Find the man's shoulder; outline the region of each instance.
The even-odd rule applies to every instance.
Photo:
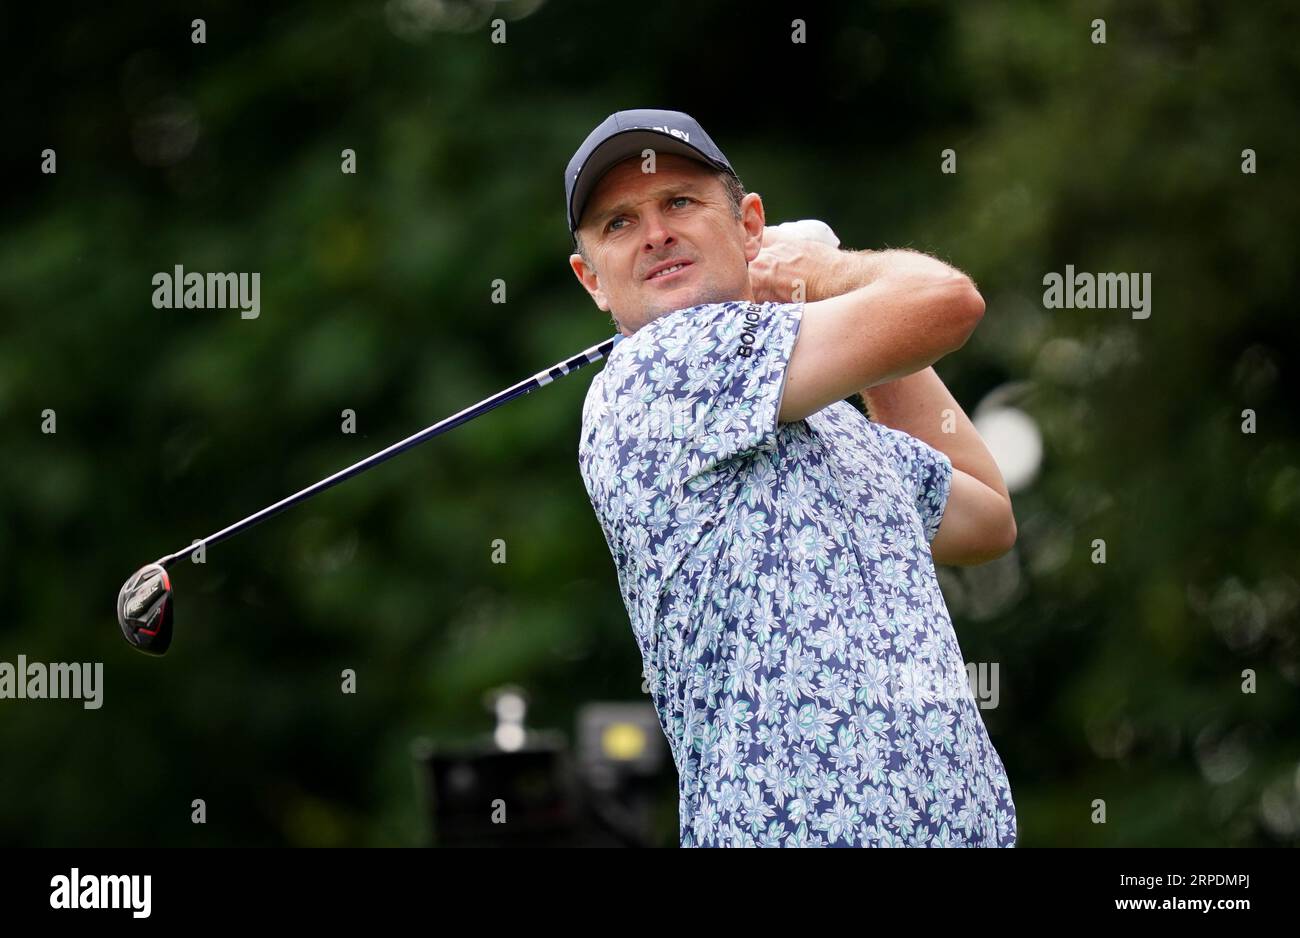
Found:
[[[679,346],[693,334],[708,327],[730,308],[746,305],[741,301],[730,301],[687,307],[673,311],[647,323],[617,344],[607,357],[601,370],[595,374],[588,387],[583,408],[583,428],[608,416],[618,399],[627,393],[629,386],[636,383],[636,375],[663,358],[666,348]]]
[[[746,331],[762,328],[761,323],[773,320],[775,310],[803,305],[735,300],[710,303],[675,310],[647,323],[617,346],[603,371],[615,375],[625,376],[664,359],[676,361],[698,354],[708,354],[729,343],[742,341]]]
[[[686,331],[702,330],[716,326],[722,320],[749,310],[764,312],[771,308],[790,304],[744,300],[728,300],[701,304],[672,311],[645,324],[621,345],[631,345],[633,349],[654,343],[666,335]]]

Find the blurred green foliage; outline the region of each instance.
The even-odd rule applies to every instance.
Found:
[[[605,543],[576,469],[584,370],[210,551],[206,565],[176,567],[178,639],[165,660],[128,650],[112,619],[115,593],[129,572],[612,333],[569,272],[560,174],[577,143],[612,110],[649,105],[687,110],[702,122],[776,221],[819,216],[852,248],[911,246],[950,260],[976,277],[989,305],[981,331],[938,369],[967,410],[1001,386],[1040,426],[1046,452],[1038,480],[1015,497],[1021,535],[1016,552],[985,567],[943,573],[965,658],[1000,664],[1000,706],[984,713],[1017,798],[1022,845],[1262,844],[1300,841],[1300,681],[1295,233],[1300,229],[1297,9],[1289,3],[902,3],[739,7],[396,0],[383,4],[320,2],[274,11],[213,2],[177,9],[7,7],[5,201],[0,250],[0,596],[0,660],[104,661],[104,708],[88,712],[72,701],[0,701],[0,844],[417,844],[425,837],[408,745],[414,736],[467,740],[490,728],[483,693],[507,681],[530,691],[530,724],[571,729],[575,707],[591,699],[639,699],[640,664]],[[1041,277],[1066,266],[1153,274],[1151,319],[1105,310],[1044,310]],[[153,309],[150,278],[180,262],[192,271],[260,271],[262,312]],[[356,669],[359,694],[339,693],[341,669]],[[207,800],[208,824],[190,824],[191,799]],[[38,172],[43,148],[57,150],[57,175]],[[807,44],[790,43],[792,18],[806,19]],[[191,18],[206,19],[207,43],[191,43]],[[956,150],[958,173],[939,173],[943,149]],[[1107,43],[1090,42],[1094,17],[1107,19]],[[1258,173],[1241,173],[1242,149],[1257,151]],[[489,41],[495,16],[507,21],[507,43]],[[357,412],[358,433],[340,433],[344,408]],[[356,151],[356,175],[339,172],[344,148]],[[39,432],[44,409],[57,412],[57,434]],[[507,542],[507,564],[489,562],[495,538]],[[1093,799],[1106,800],[1107,824],[1091,823]],[[507,282],[507,304],[490,302],[494,279]],[[1243,669],[1257,673],[1258,693],[1241,693]],[[1257,412],[1257,433],[1241,433],[1243,409]],[[1091,562],[1096,538],[1107,541],[1107,564]]]

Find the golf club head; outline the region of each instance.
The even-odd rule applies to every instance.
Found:
[[[144,653],[160,656],[166,652],[171,642],[173,623],[172,591],[168,574],[164,567],[156,562],[143,567],[127,579],[120,592],[117,603],[117,617],[124,637],[132,646]]]

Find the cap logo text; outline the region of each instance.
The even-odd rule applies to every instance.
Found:
[[[667,133],[672,136],[681,139],[686,142],[689,142],[689,133],[665,126],[656,126],[651,128],[652,130]]]

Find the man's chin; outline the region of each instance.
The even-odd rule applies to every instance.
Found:
[[[743,300],[743,296],[731,291],[697,287],[692,289],[676,291],[659,298],[647,305],[648,321],[678,310],[716,303]]]
[[[676,311],[715,303],[749,301],[743,290],[728,290],[717,288],[710,284],[693,286],[689,289],[664,293],[660,296],[643,296],[639,323],[632,332],[647,324]],[[618,319],[618,321],[630,324],[634,318]]]

